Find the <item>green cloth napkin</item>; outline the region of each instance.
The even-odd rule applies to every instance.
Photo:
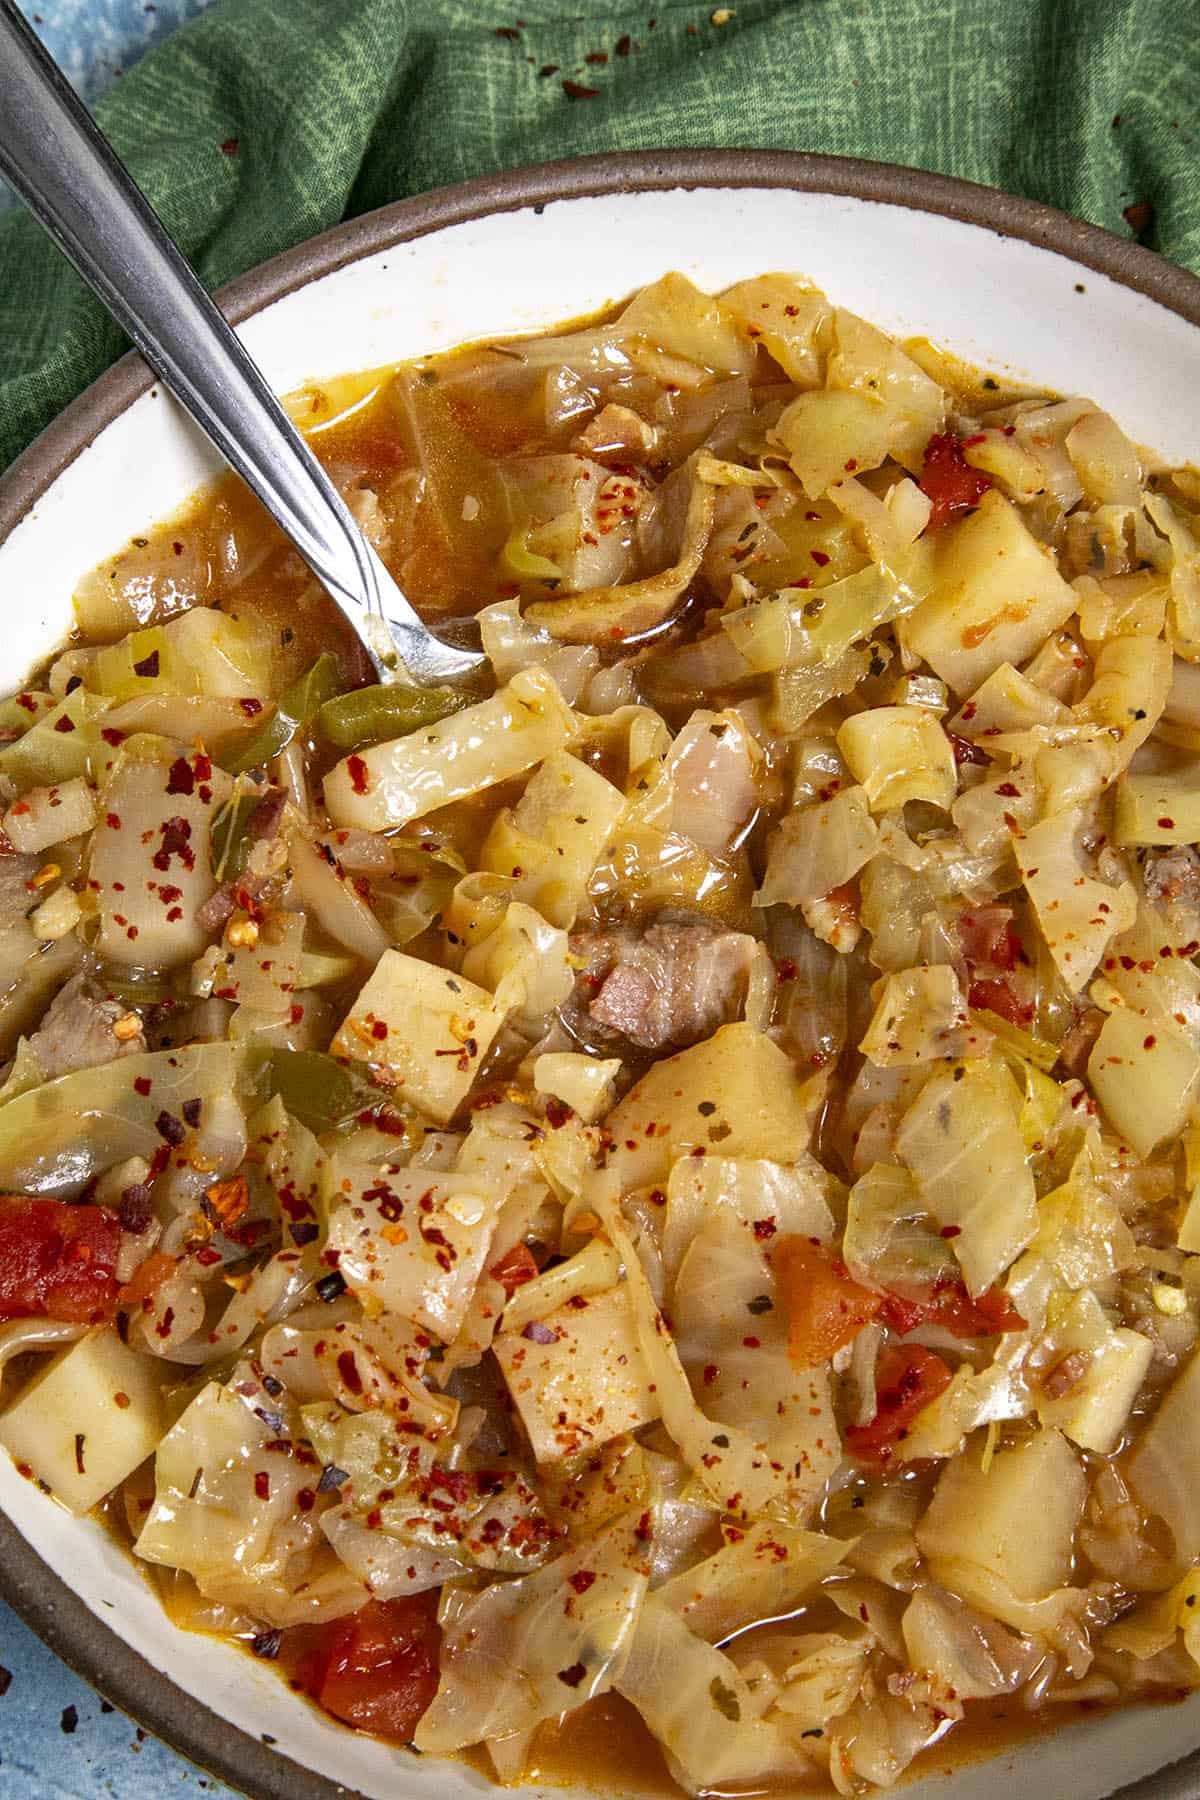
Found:
[[[102,124],[207,283],[214,286],[348,216],[444,183],[540,160],[608,150],[707,145],[805,149],[896,161],[970,178],[1048,202],[1142,241],[1200,272],[1200,24],[1196,0],[741,0],[728,8],[649,0],[640,8],[557,0],[220,0],[126,75],[98,111]],[[0,219],[0,468],[125,347],[122,337],[27,216],[16,210]]]

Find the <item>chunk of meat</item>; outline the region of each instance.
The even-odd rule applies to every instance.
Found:
[[[1191,910],[1200,910],[1200,854],[1193,846],[1181,845],[1158,851],[1148,851],[1143,867],[1143,881],[1147,900],[1156,907],[1181,907]]]
[[[593,417],[573,441],[572,448],[600,459],[614,456],[626,460],[639,460],[653,457],[659,447],[661,435],[657,427],[647,422],[630,409],[618,404],[607,404]]]
[[[81,1069],[98,1066],[125,1055],[141,1052],[146,1048],[141,1018],[120,1001],[104,995],[87,976],[80,974],[70,979],[54,998],[29,1043],[47,1080]]]
[[[721,1025],[740,1017],[756,940],[700,919],[661,919],[644,930],[629,925],[574,936],[571,950],[586,961],[564,1022],[571,1028],[571,1011],[584,1014],[602,1037],[618,1037],[643,1050],[681,1049],[708,1037]]]

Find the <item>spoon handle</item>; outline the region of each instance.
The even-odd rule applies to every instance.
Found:
[[[269,511],[362,638],[380,676],[400,658],[410,678],[421,683],[454,680],[479,665],[480,657],[444,645],[430,633],[362,534],[314,455],[289,420],[260,372],[102,133],[10,0],[0,0],[0,171],[195,421]]]

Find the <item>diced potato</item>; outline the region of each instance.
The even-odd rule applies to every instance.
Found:
[[[1088,1076],[1094,1093],[1119,1136],[1144,1158],[1159,1144],[1179,1136],[1200,1094],[1200,1055],[1188,1034],[1168,1018],[1148,1016],[1123,1005],[1107,1016],[1088,1061]]]
[[[512,879],[512,898],[526,901],[555,926],[570,928],[585,894],[590,876],[626,803],[619,789],[578,758],[564,751],[549,756],[534,774],[517,806],[499,813],[480,852],[480,867]]]
[[[394,1171],[385,1168],[366,1176],[361,1191],[336,1207],[330,1222],[328,1245],[339,1254],[338,1267],[348,1286],[369,1306],[380,1307],[409,1319],[449,1342],[460,1329],[492,1241],[497,1197],[474,1175],[433,1173],[423,1168]]]
[[[0,1420],[0,1443],[18,1464],[25,1464],[50,1487],[58,1500],[76,1516],[84,1515],[153,1453],[161,1435],[158,1364],[123,1345],[114,1328],[102,1327],[92,1331],[52,1359],[26,1387]]]
[[[540,669],[524,669],[492,697],[429,726],[347,757],[326,776],[324,787],[327,810],[336,825],[378,831],[389,829],[516,776],[562,748],[574,733],[574,717],[551,677]]]
[[[1086,1479],[1077,1454],[1060,1432],[1045,1427],[1032,1437],[995,1455],[985,1473],[979,1457],[967,1454],[949,1463],[939,1478],[932,1502],[916,1528],[916,1539],[934,1578],[989,1611],[992,1592],[987,1576],[999,1579],[1021,1602],[1041,1599],[1070,1582],[1075,1538],[1086,1498]]]
[[[90,884],[100,911],[99,953],[104,959],[127,965],[170,967],[196,958],[210,935],[196,922],[196,912],[215,889],[211,863],[212,821],[232,789],[230,778],[199,751],[178,757],[123,754],[101,794],[98,820],[91,844]]]
[[[1082,1449],[1108,1455],[1116,1446],[1153,1356],[1151,1340],[1131,1329],[1111,1327],[1095,1295],[1086,1290],[1075,1297],[1065,1318],[1049,1334],[1058,1361],[1078,1351],[1090,1359],[1082,1376],[1069,1392],[1054,1397],[1041,1390],[1035,1408],[1042,1424],[1058,1428]]]
[[[811,1129],[803,1088],[790,1058],[770,1038],[745,1023],[734,1023],[720,1028],[713,1037],[651,1067],[610,1116],[607,1127],[613,1143],[607,1166],[617,1172],[624,1191],[665,1180],[676,1156],[695,1147],[731,1158],[766,1158],[785,1163],[797,1161],[808,1147]]]
[[[857,781],[863,786],[872,812],[888,811],[912,801],[923,801],[948,809],[957,791],[957,772],[952,746],[935,712],[920,706],[899,705],[872,708],[848,717],[838,732],[838,746]]]
[[[333,1041],[333,1053],[381,1067],[395,1085],[398,1097],[412,1104],[438,1124],[447,1123],[467,1093],[506,1015],[495,1006],[491,995],[471,981],[394,949],[384,953]]]
[[[1000,1062],[972,1061],[934,1073],[904,1117],[894,1139],[897,1152],[916,1177],[924,1201],[942,1227],[955,1231],[951,1241],[971,1294],[977,1295],[991,1286],[1035,1235],[1038,1224],[1035,1189],[1019,1128],[1014,1083]]]
[[[900,629],[905,640],[957,693],[967,695],[1005,662],[1019,664],[1068,619],[1076,606],[1075,592],[1059,574],[1051,551],[1036,543],[1017,511],[994,489],[985,494],[976,512],[946,527],[935,539],[932,591]]]
[[[534,1086],[537,1093],[556,1097],[572,1108],[585,1123],[592,1123],[607,1111],[612,1101],[612,1083],[622,1067],[620,1059],[599,1059],[581,1053],[556,1052],[540,1055],[534,1062]]]
[[[523,1333],[501,1333],[494,1342],[495,1354],[539,1462],[552,1461],[601,1444],[655,1420],[660,1412],[642,1357],[626,1290],[619,1286],[588,1300],[583,1308],[570,1304],[525,1327]]]
[[[96,821],[93,792],[84,780],[75,778],[60,784],[27,790],[9,809],[3,820],[4,831],[18,853],[36,854],[49,847],[90,830]]]

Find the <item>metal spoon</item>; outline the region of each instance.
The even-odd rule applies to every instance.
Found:
[[[429,631],[364,537],[320,465],[286,415],[255,365],[112,148],[11,1],[0,0],[0,171],[97,294],[167,386],[268,510],[359,635],[380,678],[402,668],[418,684],[442,683],[466,677],[484,661],[479,654],[447,646]]]

